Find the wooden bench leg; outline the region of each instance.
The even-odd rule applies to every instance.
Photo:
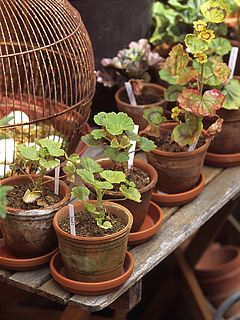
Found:
[[[66,307],[63,312],[59,320],[86,320],[90,318],[91,312],[80,309],[70,306],[66,306]]]

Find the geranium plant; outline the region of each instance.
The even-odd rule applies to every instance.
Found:
[[[160,56],[157,52],[153,52],[147,39],[141,39],[137,42],[132,41],[129,45],[129,48],[123,49],[118,52],[116,57],[112,58],[103,58],[101,62],[103,69],[96,71],[97,81],[105,86],[110,87],[114,85],[122,86],[124,82],[128,81],[130,79],[142,79],[146,82],[150,82],[150,74],[149,72],[151,68],[156,68],[158,71],[160,68],[160,62],[166,60]]]
[[[98,147],[103,146],[105,149],[105,153],[113,162],[113,168],[120,169],[127,173],[129,156],[130,149],[132,145],[131,141],[135,141],[138,142],[138,147],[135,151],[140,150],[148,152],[156,148],[155,144],[150,140],[144,137],[141,137],[137,134],[133,133],[134,127],[134,123],[132,119],[125,113],[121,112],[117,113],[113,112],[109,113],[101,112],[94,116],[94,122],[102,128],[93,130],[91,133],[86,135],[81,138],[83,142],[89,146]]]
[[[95,191],[97,199],[95,204],[86,200],[90,193],[90,190],[86,187],[74,187],[72,191],[73,196],[77,197],[81,201],[84,203],[84,209],[95,215],[94,216],[98,226],[104,228],[111,228],[113,222],[106,220],[104,208],[103,210],[102,206],[103,198],[105,191],[113,189],[113,183],[121,184],[119,190],[123,195],[122,200],[129,199],[134,200],[132,201],[140,202],[141,195],[135,187],[134,183],[126,181],[126,176],[123,172],[119,172],[110,170],[105,170],[96,162],[92,159],[87,157],[85,158],[81,158],[81,164],[83,167],[83,169],[77,169],[77,174],[85,181],[92,185]],[[94,173],[98,173],[104,181],[100,181],[94,178]],[[125,186],[127,182],[128,186]],[[113,201],[112,199],[107,201]]]
[[[211,117],[215,116],[217,110],[222,107],[226,98],[224,94],[219,91],[216,87],[205,91],[205,85],[209,84],[210,80],[214,80],[218,85],[227,83],[231,72],[228,66],[224,63],[209,55],[210,42],[215,38],[214,31],[210,29],[211,23],[220,23],[224,21],[230,13],[230,5],[220,1],[207,1],[202,4],[200,8],[203,15],[207,21],[203,20],[193,21],[194,33],[186,35],[185,42],[189,55],[184,49],[182,44],[178,44],[174,46],[162,67],[177,79],[177,84],[169,87],[165,93],[165,98],[169,101],[177,101],[179,110],[185,114],[185,122],[175,127],[173,134],[173,139],[181,145],[192,144],[195,142],[203,127],[202,121],[205,116]],[[175,108],[173,118],[179,112]],[[218,121],[217,126],[219,130],[220,121]],[[181,83],[188,83],[185,87]]]
[[[47,139],[41,139],[35,141],[37,146],[27,146],[24,144],[17,146],[17,153],[16,162],[12,166],[12,170],[19,170],[30,178],[34,186],[32,192],[28,189],[23,197],[23,201],[27,203],[31,203],[35,201],[40,198],[42,194],[43,178],[47,171],[49,172],[56,167],[60,166],[60,158],[65,156],[66,160],[62,164],[62,171],[66,174],[66,178],[70,181],[74,181],[74,173],[77,167],[74,167],[80,163],[79,155],[74,154],[67,156],[66,152],[61,148],[61,144],[57,142]],[[34,172],[38,173],[38,177],[36,180],[32,179],[31,174],[29,174]]]

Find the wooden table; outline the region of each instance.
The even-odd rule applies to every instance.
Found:
[[[65,310],[60,319],[87,319],[91,312],[95,312],[101,310],[107,306],[127,312],[140,302],[141,298],[141,279],[163,260],[175,251],[176,262],[177,260],[183,273],[186,272],[186,277],[190,287],[194,283],[192,291],[203,319],[211,319],[211,314],[204,303],[201,291],[198,286],[194,281],[191,266],[193,266],[226,219],[229,210],[235,205],[240,189],[240,166],[226,169],[218,168],[213,168],[204,166],[203,171],[205,175],[205,186],[202,192],[191,202],[181,207],[162,207],[164,218],[163,224],[159,231],[149,240],[142,244],[128,249],[134,260],[134,268],[132,276],[116,291],[105,295],[97,296],[82,296],[72,294],[65,290],[51,277],[49,264],[35,271],[18,272],[10,271],[0,268],[0,281],[50,299],[66,306]],[[181,244],[198,230],[200,230],[205,227],[204,234],[200,232],[193,239],[183,256],[182,250],[178,249]],[[196,238],[200,236],[201,242]],[[209,219],[210,226],[206,223]]]

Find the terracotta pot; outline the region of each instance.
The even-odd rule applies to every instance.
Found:
[[[240,142],[238,138],[233,137],[240,137],[240,110],[229,110],[222,108],[217,111],[217,115],[224,119],[222,127],[222,131],[217,135],[211,143],[209,147],[208,152],[218,154],[229,154],[240,153]],[[204,118],[204,128],[208,128],[216,119],[215,117],[213,118]]]
[[[126,91],[125,87],[121,87],[123,88],[118,89],[116,93],[115,94],[115,98],[117,105],[117,107],[119,111],[127,113],[133,120],[135,124],[139,125],[139,130],[142,130],[147,126],[148,122],[143,117],[144,110],[154,105],[156,106],[160,106],[164,109],[166,108],[167,102],[165,99],[161,100],[160,102],[156,101],[156,103],[154,103],[146,105],[140,105],[134,106],[129,103],[126,103],[121,100],[122,93]],[[143,87],[147,87],[154,92],[163,95],[166,88],[163,87],[157,84],[149,83],[145,83]]]
[[[126,224],[125,228],[114,234],[103,237],[86,237],[74,236],[65,232],[59,227],[59,223],[69,216],[69,208],[66,206],[59,210],[54,217],[53,224],[55,230],[57,234],[61,255],[66,273],[69,278],[74,280],[86,282],[97,282],[106,281],[120,276],[123,270],[123,264],[125,259],[129,234],[133,222],[133,218],[129,210],[118,204],[111,202],[105,202],[104,205],[107,210],[116,215],[122,217]],[[83,210],[83,203],[79,201],[74,203],[73,202],[75,212]]]
[[[32,210],[24,210],[7,207],[6,210],[6,219],[0,219],[0,224],[4,239],[11,252],[18,258],[32,258],[44,255],[53,250],[57,245],[57,240],[52,223],[53,217],[56,212],[70,201],[70,189],[63,181],[59,181],[59,194],[64,198],[58,203],[48,208]],[[30,178],[23,175],[19,175],[4,179],[1,181],[1,185],[9,186],[20,185],[31,182]],[[50,181],[46,185],[52,190],[54,190],[54,179],[51,177],[45,176],[43,181]],[[36,179],[37,175],[32,175],[32,179]]]
[[[157,189],[163,192],[171,194],[180,193],[187,191],[193,188],[197,183],[200,177],[203,165],[207,150],[209,146],[209,141],[199,148],[189,152],[176,152],[178,153],[161,151],[156,149],[146,153],[146,157],[148,162],[155,168],[158,174]],[[166,123],[161,126],[162,130],[172,130],[176,125],[176,123]],[[202,134],[205,134],[204,130]]]
[[[139,230],[143,223],[147,215],[151,199],[153,189],[156,184],[157,180],[157,173],[155,169],[149,164],[143,161],[136,159],[134,161],[134,166],[148,173],[150,179],[150,183],[145,187],[139,190],[141,197],[141,201],[140,203],[130,200],[116,200],[119,199],[123,199],[123,196],[121,192],[117,192],[109,190],[107,190],[104,196],[104,200],[112,199],[116,202],[121,204],[128,209],[132,213],[133,217],[133,223],[132,227],[131,232],[135,232]],[[105,169],[110,169],[112,166],[112,160],[108,158],[104,158],[96,161]],[[94,188],[88,183],[84,182],[91,191],[90,195],[90,199],[96,199]]]

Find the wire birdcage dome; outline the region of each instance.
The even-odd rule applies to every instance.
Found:
[[[0,165],[5,166],[0,171],[0,176],[5,176],[8,170],[8,166],[14,159],[16,146],[22,143],[33,144],[35,139],[48,138],[62,143],[62,147],[69,154],[75,151],[79,143],[81,136],[90,114],[91,103],[95,90],[94,57],[91,43],[88,34],[78,11],[66,0],[0,0],[0,119],[9,115],[13,115],[14,119],[10,121],[8,125],[1,127],[1,131],[8,135],[10,139],[0,141]]]

